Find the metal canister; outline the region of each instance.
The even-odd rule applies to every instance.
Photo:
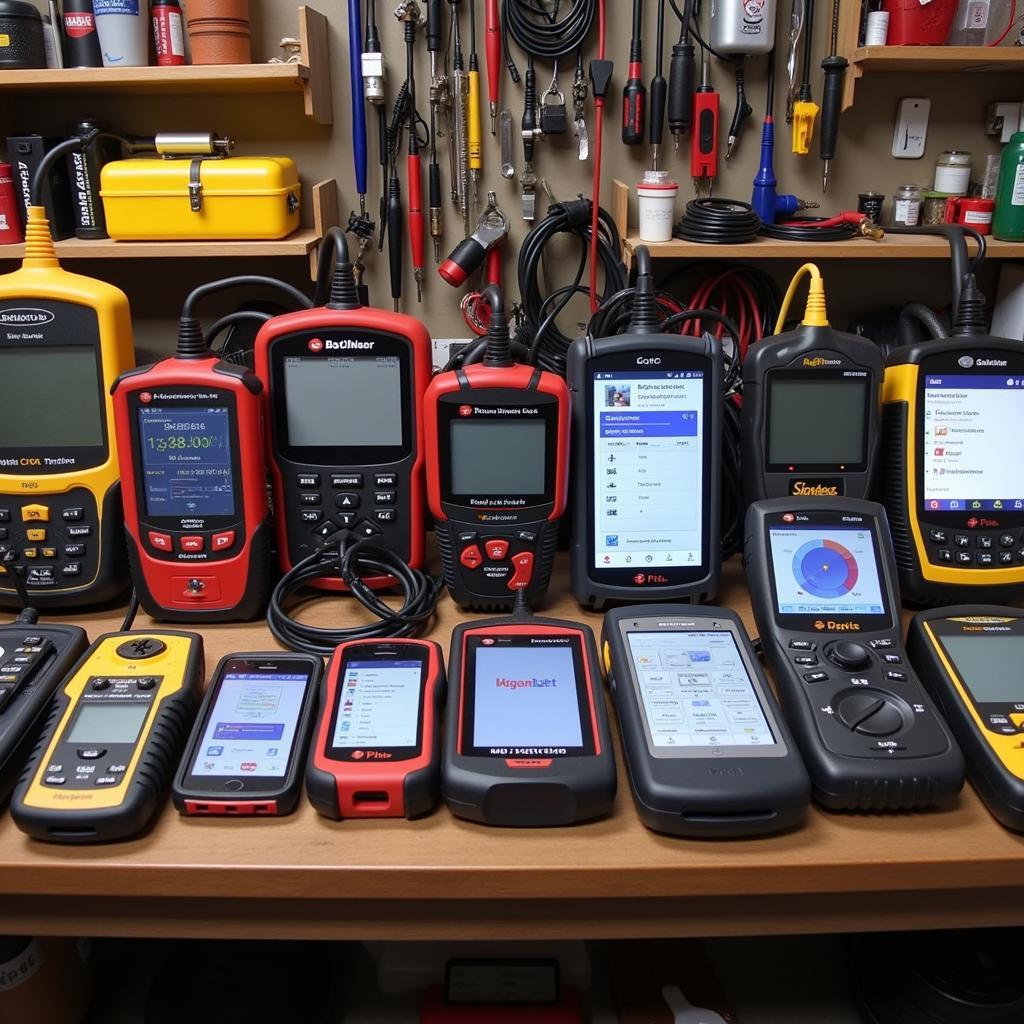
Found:
[[[103,165],[120,157],[120,146],[114,139],[97,139],[83,151],[70,153],[66,158],[70,182],[76,237],[83,239],[100,239],[108,237],[105,218],[100,194],[100,178]],[[69,125],[66,132],[68,139],[75,136],[84,137],[94,131],[110,131],[110,125],[106,122],[87,118]]]
[[[0,166],[0,244],[13,244],[23,241],[23,232],[20,218],[19,203],[14,181],[12,166],[3,162]]]
[[[882,215],[885,198],[885,193],[874,191],[866,191],[859,193],[857,210],[875,223],[880,224],[882,220]]]

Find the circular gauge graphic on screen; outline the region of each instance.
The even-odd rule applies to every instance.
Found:
[[[798,585],[809,593],[820,598],[833,599],[845,597],[856,585],[859,574],[858,564],[854,556],[847,548],[831,539],[813,539],[801,546],[796,552],[793,559],[793,572]]]

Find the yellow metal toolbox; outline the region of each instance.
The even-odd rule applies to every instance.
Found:
[[[295,162],[286,157],[181,158],[177,159],[139,158],[109,162],[102,169],[101,194],[109,235],[114,240],[231,240],[280,239],[299,228],[301,187]]]

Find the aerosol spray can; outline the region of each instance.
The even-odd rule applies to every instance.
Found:
[[[182,11],[179,0],[152,0],[151,8],[156,62],[158,66],[179,66],[185,64],[184,29]]]
[[[103,67],[102,55],[95,23],[92,0],[65,0],[63,14],[63,42],[64,64],[66,68]]]
[[[23,232],[20,219],[19,204],[11,164],[0,164],[0,245],[18,243],[23,241]]]
[[[100,192],[100,176],[102,167],[105,163],[120,158],[120,146],[114,139],[97,139],[83,151],[70,153],[66,158],[71,188],[71,196],[75,222],[75,236],[84,239],[99,239],[108,237]],[[84,137],[95,131],[110,131],[109,123],[92,119],[85,119],[72,123],[67,130],[67,137]]]

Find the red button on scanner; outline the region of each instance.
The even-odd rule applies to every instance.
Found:
[[[148,531],[148,537],[149,543],[153,548],[164,551],[168,551],[172,550],[172,538],[166,534],[154,531]]]
[[[535,557],[533,552],[525,551],[514,555],[511,560],[515,571],[508,584],[508,588],[513,591],[528,587],[532,578]]]
[[[235,530],[228,530],[213,535],[211,543],[212,550],[219,551],[229,548],[234,544],[236,535]]]
[[[484,560],[479,548],[476,544],[472,544],[463,549],[460,556],[460,561],[463,566],[470,569],[476,569],[482,564]]]
[[[492,560],[503,560],[507,557],[509,549],[509,541],[501,539],[486,541],[485,548],[488,558]]]
[[[202,552],[205,547],[205,538],[199,535],[193,535],[191,536],[184,536],[180,538],[179,543],[180,550],[184,552],[193,553]]]

